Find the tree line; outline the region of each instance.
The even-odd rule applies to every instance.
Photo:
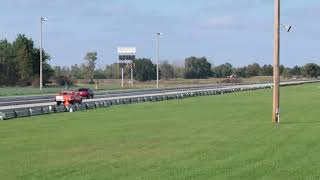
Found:
[[[187,57],[184,62],[184,66],[179,66],[171,64],[167,61],[160,62],[160,78],[164,80],[178,78],[194,79],[211,78],[211,77],[218,78],[223,78],[230,77],[231,75],[242,78],[246,78],[256,76],[273,76],[273,66],[270,64],[261,65],[256,63],[241,67],[233,67],[231,63],[227,63],[212,67],[211,63],[204,57],[196,58],[198,57]],[[280,75],[285,78],[290,78],[294,77],[299,78],[305,77],[312,78],[320,76],[320,66],[314,63],[309,63],[303,66],[286,67],[282,65],[280,67]],[[156,64],[153,64],[152,60],[147,58],[140,58],[133,61],[135,65],[134,70],[134,79],[140,81],[156,80]],[[113,64],[107,65],[103,68],[98,68],[93,71],[93,79],[117,79],[121,78],[119,64],[115,63]],[[74,65],[70,67],[64,67],[66,74],[74,79],[88,79],[85,75],[85,64],[79,65]],[[124,68],[124,74],[125,78],[130,78],[130,68]]]
[[[16,39],[12,42],[10,42],[5,39],[0,41],[0,85],[12,86],[15,85],[27,86],[28,85],[39,85],[40,61],[40,49],[35,47],[32,39],[28,38],[24,35],[18,35]],[[50,56],[44,51],[42,52],[43,56],[43,78],[45,83],[50,79],[53,74],[53,70],[48,62],[50,60]]]
[[[213,77],[222,78],[222,77],[226,77],[232,75],[234,75],[238,77],[246,78],[256,76],[273,76],[273,66],[270,64],[266,64],[262,66],[261,67],[258,63],[254,63],[247,66],[241,67],[233,67],[230,63],[226,63],[212,68]],[[305,77],[310,78],[315,78],[319,76],[320,74],[320,66],[314,63],[308,63],[303,66],[297,66],[297,65],[291,68],[280,65],[280,75],[285,78],[290,78],[294,77],[299,78]]]
[[[0,41],[0,86],[28,86],[30,85],[39,86],[39,77],[40,49],[35,47],[32,39],[22,35],[18,35],[14,41],[10,42],[5,39]],[[179,78],[194,79],[209,78],[213,77],[218,78],[224,78],[232,75],[244,78],[255,76],[273,76],[273,66],[270,64],[261,65],[256,63],[241,67],[234,67],[229,63],[214,66],[208,61],[206,57],[189,57],[184,60],[184,65],[179,66],[171,64],[167,61],[163,61],[160,65],[160,79],[170,79]],[[94,83],[94,79],[117,79],[121,78],[119,64],[115,63],[96,68],[96,63],[98,59],[98,52],[90,52],[86,53],[83,63],[70,66],[53,66],[49,65],[50,55],[43,50],[43,76],[44,84],[48,82],[53,82],[58,85],[71,85],[77,79],[86,79],[90,83]],[[309,63],[303,66],[286,67],[282,65],[280,67],[280,73],[284,78],[299,77],[318,77],[320,74],[320,66],[314,63]],[[156,80],[156,66],[151,59],[145,58],[140,58],[133,61],[134,65],[134,79],[140,81]],[[130,78],[130,68],[125,67],[124,72],[125,78]]]

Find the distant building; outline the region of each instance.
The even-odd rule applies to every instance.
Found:
[[[233,74],[228,77],[230,78],[236,78],[238,77],[234,74]]]

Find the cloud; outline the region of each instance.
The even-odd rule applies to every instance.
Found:
[[[215,16],[217,17],[212,17],[208,18],[206,22],[203,24],[205,27],[216,28],[226,29],[231,28],[235,26],[236,26],[236,21],[235,17],[231,16]]]

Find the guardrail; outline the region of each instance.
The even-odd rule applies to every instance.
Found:
[[[167,100],[172,100],[188,98],[199,96],[203,96],[220,95],[228,93],[232,93],[244,91],[248,91],[262,89],[272,88],[272,84],[270,83],[268,84],[264,84],[247,86],[239,87],[229,87],[217,89],[193,90],[184,91],[180,92],[168,92],[149,95],[140,95],[124,97],[107,98],[99,100],[68,106],[70,107],[58,106],[45,106],[25,108],[18,109],[6,110],[4,112],[0,112],[0,120],[7,120],[16,118],[32,116],[48,114],[55,113],[80,111],[84,110],[100,108],[105,108],[110,107],[116,105],[121,105],[138,103],[147,102],[155,102]],[[320,82],[319,80],[315,81],[293,82],[287,82],[280,84],[283,86],[304,84],[305,83],[311,83]]]

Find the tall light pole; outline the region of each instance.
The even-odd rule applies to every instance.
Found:
[[[156,60],[157,58],[156,62],[157,66],[156,69],[157,67],[157,73],[156,71],[157,75],[157,88],[159,88],[159,65],[160,51],[160,46],[159,42],[160,36],[161,35],[164,33],[157,32],[156,41],[157,41],[156,44],[157,51],[156,49],[157,53],[157,57]]]
[[[280,47],[280,0],[275,0],[274,19],[274,63],[273,78],[274,82],[273,93],[273,103],[272,122],[275,123],[279,123],[280,117],[279,98],[279,88],[280,80],[279,67]]]
[[[47,20],[43,17],[41,17],[40,20],[40,91],[42,91],[43,85],[42,69],[42,63],[43,65],[42,60],[42,30],[43,22]]]

